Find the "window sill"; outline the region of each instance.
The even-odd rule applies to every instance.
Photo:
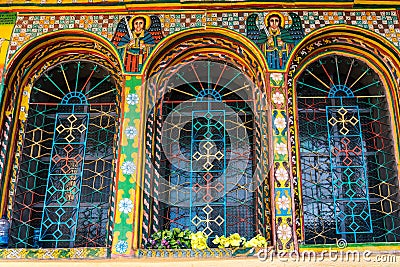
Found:
[[[218,258],[241,257],[247,257],[256,255],[260,248],[234,248],[236,249],[228,248],[208,248],[203,250],[195,249],[140,249],[136,251],[136,255],[140,258],[155,258],[153,257],[162,258]]]

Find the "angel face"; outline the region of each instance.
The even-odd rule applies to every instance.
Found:
[[[281,22],[281,18],[277,15],[271,15],[268,19],[268,27],[272,28],[274,30],[278,29],[280,26]]]
[[[132,24],[133,24],[135,34],[136,33],[141,33],[145,27],[145,19],[141,17],[139,17],[135,19]]]

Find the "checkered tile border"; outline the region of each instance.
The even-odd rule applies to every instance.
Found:
[[[26,42],[36,37],[46,33],[64,29],[71,29],[75,28],[87,30],[100,35],[111,40],[119,20],[119,15],[61,15],[48,16],[40,15],[28,15],[26,16],[18,16],[10,44],[9,53],[9,58]]]
[[[117,25],[123,15],[78,15],[56,15],[52,16],[38,15],[24,15],[18,16],[12,37],[10,46],[8,59],[26,42],[45,33],[63,29],[67,29],[78,28],[87,30],[100,35],[110,40],[114,33]],[[321,11],[297,10],[295,11],[302,19],[303,27],[306,34],[316,29],[333,24],[345,24],[357,26],[371,30],[385,37],[391,42],[398,47],[400,42],[400,26],[396,11],[359,11],[355,10],[341,11]],[[228,28],[246,35],[246,18],[254,12],[193,12],[178,14],[166,13],[156,14],[159,16],[164,36],[186,29],[207,26],[205,25]],[[259,28],[265,28],[264,19],[270,12],[259,12]],[[289,11],[282,12],[283,16],[284,14],[286,27],[290,25],[290,20]]]

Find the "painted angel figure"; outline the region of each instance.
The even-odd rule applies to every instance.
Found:
[[[287,61],[289,55],[294,46],[304,37],[304,32],[302,26],[300,17],[295,13],[289,13],[292,20],[291,26],[286,28],[284,26],[284,18],[282,14],[277,12],[270,12],[265,18],[266,29],[259,29],[257,25],[258,14],[251,14],[247,19],[246,23],[247,37],[257,44],[265,54],[270,69],[283,69]]]
[[[157,16],[138,15],[131,17],[129,16],[125,17],[118,23],[116,31],[112,39],[112,43],[116,46],[119,53],[124,62],[125,70],[128,72],[140,72],[145,61],[154,47],[163,37],[160,20]]]

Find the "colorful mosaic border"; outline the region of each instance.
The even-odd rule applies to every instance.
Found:
[[[271,96],[273,132],[272,135],[273,140],[274,160],[273,168],[274,178],[274,190],[276,243],[278,251],[290,251],[294,250],[294,246],[293,223],[291,177],[289,167],[289,160],[287,122],[287,93],[284,73],[270,73],[270,88]]]
[[[262,248],[238,248],[234,249],[228,248],[208,248],[203,250],[187,249],[141,249],[136,252],[136,256],[140,258],[150,258],[154,257],[171,258],[213,258],[220,257],[218,258],[241,257],[248,257],[256,255],[260,250]]]
[[[122,123],[121,139],[119,160],[118,183],[118,190],[116,194],[116,203],[115,220],[113,236],[112,255],[129,255],[132,253],[131,249],[133,246],[133,234],[135,213],[137,181],[137,168],[139,159],[138,154],[139,149],[138,130],[140,127],[141,109],[142,104],[140,104],[141,96],[141,85],[142,81],[140,76],[126,77],[126,84],[123,105],[123,109],[124,115]]]
[[[69,249],[0,249],[0,259],[90,259],[107,258],[107,248],[73,248]]]
[[[111,40],[118,23],[125,15],[114,15],[110,14],[100,15],[96,14],[90,15],[74,14],[72,15],[19,15],[17,19],[16,24],[11,40],[9,51],[8,59],[25,43],[43,34],[54,31],[65,29],[83,29],[102,36]],[[296,13],[300,16],[304,30],[306,35],[317,29],[321,28],[328,25],[343,24],[356,26],[373,31],[381,35],[398,47],[400,43],[400,24],[396,10],[392,9],[383,10],[320,10],[316,11],[304,10],[293,10],[292,12]],[[195,11],[179,13],[159,13],[153,12],[146,15],[156,15],[160,18],[161,26],[165,36],[185,29],[210,26],[227,28],[246,35],[246,19],[253,13],[257,13],[260,17],[258,24],[260,28],[265,28],[264,18],[270,13],[266,10],[265,12],[260,12],[259,10],[242,12],[228,11],[210,11],[205,12]],[[289,27],[291,23],[288,9],[281,12],[285,20],[285,27]]]

